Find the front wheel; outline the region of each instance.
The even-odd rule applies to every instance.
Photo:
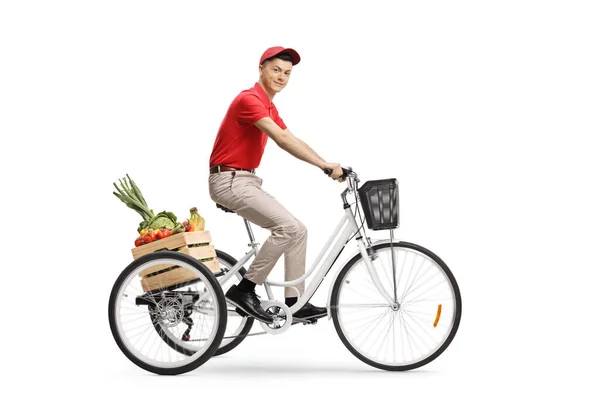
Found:
[[[392,305],[387,302],[376,287],[360,253],[346,264],[339,274],[334,284],[331,301],[331,313],[337,333],[350,352],[365,363],[384,370],[401,371],[418,368],[434,360],[447,348],[455,336],[461,319],[462,305],[460,292],[455,278],[445,263],[432,252],[420,246],[404,242],[378,244],[372,248],[375,252],[374,270],[384,289],[394,301]],[[392,252],[395,259],[392,264]]]

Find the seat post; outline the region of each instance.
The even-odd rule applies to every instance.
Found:
[[[250,242],[249,246],[255,247],[258,245],[255,241],[255,238],[253,234],[251,226],[248,220],[244,218],[244,222],[250,239],[251,244]]]

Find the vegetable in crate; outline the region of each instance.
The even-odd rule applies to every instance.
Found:
[[[155,231],[151,230],[147,230],[149,231],[143,236],[143,239],[144,243],[150,243],[156,240],[156,235]]]
[[[158,239],[162,239],[170,236],[171,234],[170,229],[168,228],[160,228],[156,234],[156,238]]]
[[[144,221],[148,221],[154,217],[154,214],[153,210],[149,209],[147,204],[141,192],[133,180],[127,174],[125,179],[119,181],[121,187],[119,188],[116,183],[113,183],[118,193],[114,192],[112,193],[128,206],[140,214]],[[142,228],[137,231],[139,232],[144,228]]]
[[[183,223],[183,225],[185,229],[186,232],[190,232],[194,231],[195,225],[191,222],[189,220],[185,220]]]
[[[115,183],[113,184],[117,191],[112,193],[130,208],[134,210],[142,216],[143,220],[139,225],[137,230],[140,234],[145,229],[151,228],[155,230],[165,227],[170,229],[172,235],[186,230],[182,224],[177,222],[176,216],[171,212],[163,211],[155,215],[152,209],[149,209],[141,191],[127,173],[125,179],[119,179],[120,187]]]
[[[170,230],[170,235],[174,235],[180,233],[185,232],[185,228],[183,224],[178,222],[177,222],[174,228]]]
[[[205,222],[204,218],[200,216],[196,207],[194,207],[190,209],[190,216],[189,221],[193,223],[194,225],[194,231],[203,231],[205,227]]]

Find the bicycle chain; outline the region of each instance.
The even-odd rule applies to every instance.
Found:
[[[223,337],[223,340],[228,339],[233,339],[242,337],[255,336],[267,334],[269,332],[260,332],[256,333],[251,333],[244,335],[233,336]],[[187,341],[189,342],[200,341],[206,341],[209,339],[191,339]]]
[[[228,339],[233,339],[242,337],[244,338],[250,336],[255,336],[264,335],[268,333],[269,332],[264,331],[264,332],[253,333],[249,333],[245,335],[241,335],[233,336],[223,337],[223,340]],[[187,342],[206,341],[209,339],[189,339],[191,340],[187,340]],[[305,321],[299,321],[297,322],[293,322],[292,325],[298,324],[299,323],[303,323]],[[312,323],[307,323],[310,324],[314,324]]]

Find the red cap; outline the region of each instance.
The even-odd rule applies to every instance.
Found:
[[[259,64],[262,64],[265,60],[283,52],[288,53],[292,58],[292,65],[297,65],[300,61],[300,56],[294,49],[281,47],[282,46],[275,46],[277,47],[272,47],[266,50],[263,54],[260,60]]]

